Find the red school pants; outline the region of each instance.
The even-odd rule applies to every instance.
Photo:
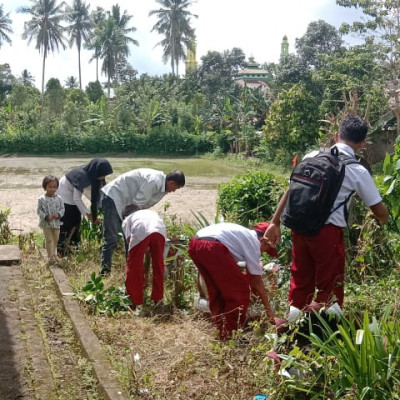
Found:
[[[289,295],[288,299],[290,304],[300,309],[310,304],[314,297],[317,288],[316,303],[327,304],[336,300],[342,307],[344,295],[345,253],[343,229],[331,224],[325,224],[316,235],[308,236],[297,234],[292,231],[292,254],[291,277]]]
[[[188,251],[198,270],[203,277],[208,290],[210,311],[214,321],[220,333],[221,339],[230,338],[232,330],[236,330],[245,323],[247,310],[250,299],[250,288],[247,276],[243,274],[232,255],[225,245],[217,241],[200,240],[192,237],[189,244]]]
[[[146,251],[149,247],[150,251],[153,276],[152,286],[151,299],[157,302],[163,299],[164,275],[164,259],[163,255],[164,251],[165,240],[164,236],[158,233],[152,233],[131,249],[129,250],[127,263],[126,266],[126,290],[134,305],[139,305],[143,304],[144,292],[144,259]]]

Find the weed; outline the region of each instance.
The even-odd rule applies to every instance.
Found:
[[[119,287],[111,286],[105,289],[103,281],[101,276],[96,276],[95,271],[91,275],[89,280],[84,287],[74,295],[77,299],[87,304],[92,313],[103,313],[113,315],[120,311],[126,311],[132,303],[128,295],[126,294],[125,287]]]

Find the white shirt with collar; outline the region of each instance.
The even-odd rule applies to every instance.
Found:
[[[201,229],[197,232],[196,237],[200,238],[205,237],[211,237],[216,239],[227,247],[236,261],[245,261],[248,272],[253,275],[262,275],[262,270],[259,264],[261,253],[260,246],[260,242],[255,231],[233,223],[217,223]]]
[[[135,205],[140,209],[146,209],[151,207],[160,201],[166,195],[165,187],[166,177],[164,172],[148,168],[139,168],[127,172],[119,176],[107,184],[101,189],[103,193],[113,200],[120,218],[123,219],[123,214],[126,207],[131,205]]]
[[[346,165],[344,179],[341,188],[333,206],[333,209],[346,200],[352,192],[355,192],[362,200],[367,207],[370,207],[383,201],[370,174],[365,167],[358,163],[351,164]],[[332,224],[343,228],[347,226],[347,222],[344,213],[344,206],[340,206],[337,210],[332,213],[326,222],[326,224]],[[340,152],[355,157],[354,151],[351,147],[344,143],[339,142],[335,144],[339,151]],[[313,151],[305,156],[304,158],[315,156],[319,151]],[[349,206],[351,201],[350,197],[347,203],[347,209]]]
[[[166,231],[166,227],[162,219],[155,211],[151,210],[140,210],[131,214],[125,218],[122,224],[122,228],[124,233],[125,238],[129,241],[129,251],[131,249],[142,241],[148,236],[153,233],[158,233],[163,235],[165,239],[167,235]]]

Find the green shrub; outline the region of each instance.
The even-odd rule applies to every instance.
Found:
[[[12,234],[8,223],[8,218],[12,210],[8,209],[4,209],[0,208],[0,245],[9,244],[11,241]]]
[[[389,306],[385,313],[380,320],[374,317],[370,319],[366,311],[361,318],[352,312],[347,320],[343,316],[337,331],[333,331],[327,323],[317,314],[323,333],[323,339],[312,333],[309,337],[311,344],[311,352],[307,355],[296,348],[287,356],[283,356],[284,360],[283,367],[295,366],[301,379],[287,379],[285,384],[294,398],[303,398],[296,395],[306,393],[308,399],[359,399],[370,400],[398,399],[400,384],[399,368],[400,364],[400,343],[398,339],[400,332],[398,321],[393,315]]]
[[[237,176],[230,181],[220,185],[218,190],[219,198],[217,204],[219,211],[225,219],[237,222],[244,225],[261,220],[269,220],[275,210],[276,206],[285,189],[285,181],[272,175],[262,171],[248,171]]]

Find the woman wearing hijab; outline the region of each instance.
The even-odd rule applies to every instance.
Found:
[[[99,223],[97,216],[98,206],[100,198],[100,190],[105,184],[105,177],[113,172],[113,170],[108,160],[101,158],[94,158],[88,164],[73,169],[60,179],[59,187],[57,192],[63,199],[65,206],[65,212],[61,220],[60,236],[57,248],[59,256],[65,256],[68,244],[77,245],[80,240],[80,234],[79,230],[82,217],[86,217],[95,224]],[[82,199],[83,194],[92,201],[90,211],[86,206]]]

